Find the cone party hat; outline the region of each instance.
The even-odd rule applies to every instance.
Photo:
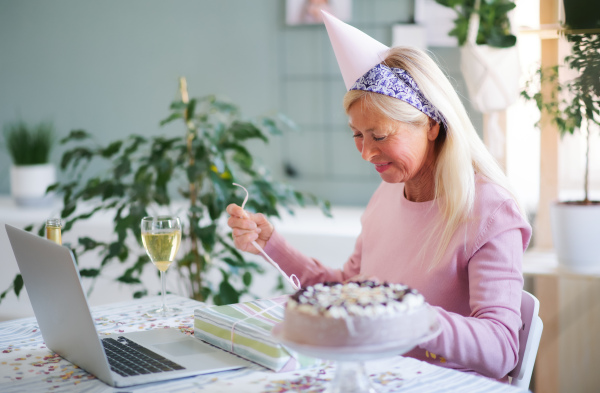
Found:
[[[383,44],[361,31],[343,22],[325,11],[322,11],[324,22],[339,66],[345,83],[346,88],[348,91],[357,80],[373,67],[383,61],[389,48]]]

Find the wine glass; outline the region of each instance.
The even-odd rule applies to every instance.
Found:
[[[179,309],[167,307],[165,301],[166,286],[165,277],[166,271],[174,260],[180,246],[182,233],[180,219],[175,216],[159,216],[153,217],[144,217],[141,222],[141,228],[142,242],[146,251],[152,262],[158,269],[160,273],[162,292],[162,307],[149,311],[151,313],[157,313],[164,317],[172,313],[180,311]]]

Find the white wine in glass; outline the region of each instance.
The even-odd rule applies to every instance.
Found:
[[[166,307],[165,298],[166,288],[165,275],[166,271],[174,260],[180,245],[182,232],[179,218],[174,216],[158,216],[156,217],[143,217],[141,225],[142,242],[148,255],[153,263],[158,269],[160,273],[162,292],[162,306],[155,310],[149,312],[156,313],[166,316],[172,312],[180,311],[177,309]]]

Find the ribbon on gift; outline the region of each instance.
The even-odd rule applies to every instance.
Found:
[[[284,320],[285,303],[289,296],[285,295],[272,298],[219,306],[210,306],[194,310],[194,336],[199,339],[254,362],[277,372],[293,371],[301,368],[317,366],[322,361],[293,352],[272,335],[273,328]],[[232,325],[242,319],[247,319],[236,325],[232,337]],[[283,307],[279,306],[272,307],[280,302]],[[232,351],[232,340],[234,343]],[[246,318],[250,316],[254,318]]]
[[[237,321],[232,324],[231,331],[231,352],[234,353],[234,345],[235,329],[236,325],[247,320],[256,318],[258,316],[268,311],[278,307],[283,307],[283,304],[287,301],[287,297],[285,297],[282,302],[277,302],[277,304],[255,313],[243,319]]]
[[[270,258],[259,244],[255,241],[251,242],[255,248],[265,257],[267,261],[275,267],[279,272],[291,285],[295,290],[299,290],[301,287],[300,281],[297,276],[293,274],[289,276],[281,269],[277,263]],[[249,194],[246,188],[236,183],[232,183],[232,184],[241,188],[245,191],[246,194],[243,202],[241,208],[243,210],[248,200]]]

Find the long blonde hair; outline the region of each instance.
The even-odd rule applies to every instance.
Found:
[[[475,198],[475,173],[482,175],[490,181],[506,189],[517,203],[525,219],[525,215],[519,204],[505,174],[489,152],[476,132],[460,99],[450,82],[434,61],[425,53],[417,49],[406,47],[393,47],[382,64],[406,70],[415,81],[423,94],[438,110],[445,119],[444,127],[440,126],[440,145],[436,146],[438,154],[434,174],[435,200],[442,217],[423,245],[422,250],[430,248],[436,239],[437,247],[429,268],[434,268],[441,259],[457,229],[467,221],[473,209]],[[429,123],[429,117],[404,101],[376,93],[357,90],[351,90],[344,96],[344,107],[347,113],[354,103],[361,100],[361,104],[378,111],[392,119],[417,126],[423,126]]]

